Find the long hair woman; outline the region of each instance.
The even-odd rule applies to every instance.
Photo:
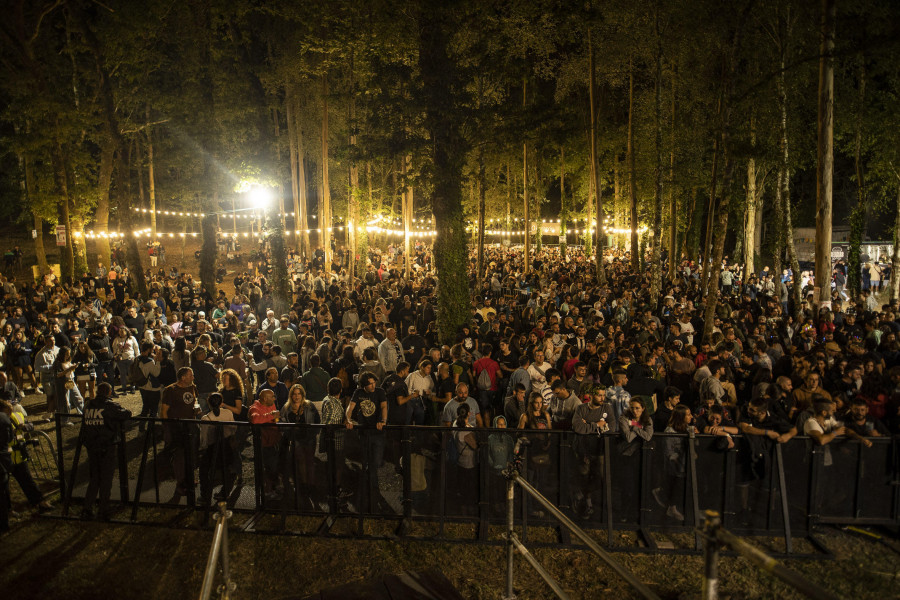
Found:
[[[74,412],[79,413],[83,412],[84,401],[80,394],[75,382],[74,372],[77,366],[71,359],[72,353],[69,347],[64,346],[59,351],[51,369],[54,375],[57,407],[57,411]]]
[[[450,437],[448,448],[456,450],[456,463],[450,465],[450,489],[455,491],[458,508],[458,512],[464,514],[473,514],[477,506],[478,481],[477,454],[478,443],[472,429],[468,427],[470,409],[467,404],[460,404],[457,409],[456,419],[453,423],[453,431],[449,433]]]
[[[94,396],[94,392],[96,377],[96,370],[99,364],[97,359],[93,352],[89,347],[86,341],[80,341],[77,347],[72,360],[77,366],[75,372],[75,380],[82,398],[90,398]]]
[[[222,408],[232,412],[236,421],[237,420],[247,421],[247,410],[244,410],[244,383],[236,371],[232,369],[222,369],[220,376],[220,380],[222,388],[220,392],[223,398]]]
[[[286,439],[290,444],[288,453],[293,459],[288,470],[288,475],[295,483],[295,505],[296,509],[316,507],[313,499],[315,484],[315,453],[317,429],[305,426],[320,423],[318,412],[313,404],[307,399],[305,390],[301,384],[294,384],[289,391],[289,399],[282,410],[284,421],[295,425],[287,429]]]
[[[652,491],[654,497],[661,507],[666,508],[666,516],[677,521],[684,521],[685,517],[677,506],[685,496],[686,471],[688,444],[693,442],[685,436],[693,430],[693,416],[689,407],[683,404],[678,404],[674,409],[664,432],[670,434],[683,434],[667,436],[665,440],[665,458],[664,483],[662,488],[657,488]]]

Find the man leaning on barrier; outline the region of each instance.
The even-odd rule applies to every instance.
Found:
[[[196,388],[193,383],[193,370],[189,367],[183,367],[178,370],[176,383],[168,386],[163,390],[160,412],[161,419],[196,420],[201,414]],[[185,453],[193,451],[190,436],[185,423],[167,422],[164,426],[164,438],[167,452],[171,457],[176,486],[171,502],[176,503],[186,494],[189,486],[194,488],[193,473],[186,473]]]
[[[573,446],[577,460],[575,479],[575,509],[585,520],[594,514],[594,494],[601,488],[604,456],[601,434],[617,431],[617,423],[605,398],[605,388],[597,386],[590,393],[590,400],[576,407],[572,420],[572,429],[577,434]]]
[[[366,445],[366,453],[368,458],[367,473],[370,492],[373,496],[372,508],[380,511],[388,506],[379,492],[379,470],[383,462],[385,446],[385,437],[382,429],[387,422],[388,414],[387,398],[384,390],[376,387],[377,379],[374,374],[367,372],[360,375],[359,384],[347,406],[344,425],[349,430],[356,426],[363,429],[362,435]]]

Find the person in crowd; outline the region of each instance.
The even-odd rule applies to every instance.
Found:
[[[201,416],[199,447],[200,451],[199,470],[200,495],[198,501],[199,507],[208,507],[212,499],[213,483],[217,476],[221,476],[222,485],[216,497],[217,500],[226,500],[229,496],[236,477],[240,472],[240,462],[234,443],[235,426],[225,424],[234,422],[234,412],[223,408],[223,395],[215,391],[206,398],[210,410]]]
[[[444,406],[441,419],[443,426],[450,427],[455,421],[454,415],[456,415],[458,406],[462,404],[468,405],[469,409],[467,415],[470,427],[484,427],[483,421],[483,417],[480,412],[480,408],[476,400],[469,396],[469,387],[466,383],[460,382],[456,387],[456,396]]]
[[[59,351],[53,364],[55,391],[55,396],[60,404],[57,408],[60,412],[75,413],[82,413],[84,401],[75,382],[75,377],[74,373],[78,365],[72,361],[72,350],[65,345]]]
[[[865,438],[872,437],[885,437],[891,435],[881,420],[873,418],[869,414],[869,406],[864,398],[854,398],[850,403],[850,409],[844,422],[844,424],[848,431],[854,432],[861,440],[864,445],[868,447],[872,446],[871,441]]]
[[[257,399],[264,390],[269,390],[273,392],[275,406],[280,410],[284,405],[288,398],[288,389],[285,385],[279,378],[279,370],[275,367],[270,367],[265,374],[265,381],[257,387],[256,394]]]
[[[558,377],[551,385],[551,397],[548,408],[551,415],[553,429],[566,430],[571,429],[573,416],[576,409],[581,403],[581,401],[562,379]]]
[[[276,394],[270,387],[259,390],[258,398],[250,408],[249,413],[249,419],[251,424],[258,426],[255,435],[259,435],[264,473],[264,493],[271,497],[276,495],[279,490],[280,469],[279,460],[280,447],[282,439],[281,431],[275,426],[280,420],[280,411],[276,404]]]
[[[139,344],[128,328],[123,326],[118,329],[116,337],[112,340],[111,344],[114,361],[119,374],[122,393],[135,392],[135,386],[129,382],[129,371],[132,363],[140,353]]]
[[[46,410],[51,416],[56,412],[58,399],[55,380],[54,366],[60,349],[55,346],[55,338],[48,334],[43,336],[43,345],[40,350],[36,353],[34,365],[34,371],[39,375],[41,385],[38,389],[46,395]]]
[[[419,362],[417,371],[409,373],[405,380],[408,392],[414,396],[411,400],[411,416],[412,424],[419,425],[424,425],[429,417],[429,410],[431,414],[430,419],[435,425],[438,421],[434,414],[444,414],[447,399],[440,400],[435,393],[435,383],[431,375],[433,364],[430,359],[423,359]],[[438,409],[442,413],[437,413]],[[448,421],[451,419],[442,419]]]
[[[495,399],[499,390],[500,364],[491,357],[493,349],[490,343],[486,343],[481,346],[481,351],[485,354],[473,363],[472,368],[478,394],[479,409],[485,421],[490,421],[491,416],[495,411]]]
[[[594,500],[602,485],[605,456],[600,434],[617,431],[618,421],[613,417],[612,410],[606,402],[605,395],[606,390],[601,386],[596,386],[589,391],[589,400],[577,407],[572,419],[572,429],[576,435],[572,444],[576,460],[575,491],[575,510],[583,519],[589,519],[594,513]]]
[[[687,470],[687,448],[688,441],[679,436],[669,436],[664,439],[665,455],[664,486],[652,489],[652,494],[657,503],[666,510],[666,515],[676,521],[684,521],[684,517],[679,505],[684,497],[684,489]],[[689,408],[683,404],[679,404],[674,409],[664,433],[673,434],[687,434],[695,431],[693,423],[693,416]]]
[[[618,429],[625,443],[629,444],[636,440],[650,441],[653,435],[654,429],[653,423],[649,414],[645,411],[643,403],[637,399],[632,399],[626,412],[618,418]]]
[[[93,397],[95,392],[96,374],[99,364],[93,352],[90,348],[86,340],[79,342],[73,356],[72,360],[77,366],[75,370],[75,382],[83,399],[89,399]]]
[[[133,415],[130,411],[122,407],[111,399],[112,387],[107,383],[102,383],[98,386],[96,396],[88,401],[82,422],[81,438],[88,455],[90,480],[85,494],[81,516],[83,520],[94,519],[94,501],[99,496],[99,519],[108,521],[110,517],[109,504],[117,455],[116,446],[122,439],[122,424]]]
[[[161,398],[162,385],[160,381],[162,355],[163,349],[150,342],[143,342],[140,354],[137,358],[141,372],[145,380],[143,384],[138,386],[142,402],[142,407],[139,417],[156,418]],[[141,422],[139,428],[141,432],[145,429],[145,423]]]
[[[615,420],[618,421],[618,418],[623,415],[626,411],[631,399],[631,394],[624,389],[628,382],[628,377],[624,370],[620,369],[612,372],[612,385],[606,389],[606,400],[612,409]]]
[[[176,485],[172,503],[176,503],[194,487],[193,472],[187,473],[185,455],[189,452],[194,452],[192,441],[187,424],[179,421],[193,420],[202,415],[198,399],[198,392],[193,382],[194,378],[192,368],[183,367],[177,371],[177,381],[163,389],[160,407],[160,418],[171,421],[164,424],[164,439],[166,446],[166,451],[172,462]]]
[[[450,434],[449,444],[455,448],[455,459],[450,466],[449,488],[455,499],[455,504],[465,512],[473,514],[477,504],[478,481],[477,456],[478,443],[476,437],[472,431],[471,426],[470,404],[460,403],[455,406],[456,415],[452,423],[454,429]],[[448,453],[448,459],[452,459],[454,453],[451,449]]]
[[[314,508],[313,501],[315,486],[315,437],[319,431],[312,428],[286,428],[285,439],[289,444],[288,453],[290,460],[286,475],[287,479],[294,481],[294,492],[302,505]],[[284,422],[302,425],[315,425],[320,423],[319,413],[314,404],[307,399],[303,385],[295,384],[289,389],[289,399],[284,408],[283,418]]]

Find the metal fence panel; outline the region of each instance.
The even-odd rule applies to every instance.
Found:
[[[804,534],[818,520],[834,523],[897,523],[898,492],[894,440],[874,440],[872,449],[850,440],[821,447],[800,436],[780,446],[781,464],[777,459],[774,443],[752,446],[739,435],[730,449],[722,437],[656,434],[651,441],[626,443],[617,435],[578,435],[572,432],[398,427],[383,430],[286,424],[259,426],[243,422],[174,421],[131,419],[124,424],[111,500],[131,503],[133,520],[139,516],[139,506],[171,503],[207,509],[217,500],[226,499],[235,509],[270,513],[339,516],[360,518],[381,517],[438,523],[437,535],[443,535],[445,521],[480,523],[479,539],[487,539],[487,525],[505,521],[505,480],[502,473],[520,436],[529,440],[521,463],[523,476],[543,495],[588,529],[606,530],[611,540],[613,530],[657,529],[689,532],[705,509],[718,511],[727,525],[737,532],[783,536],[789,530]],[[87,453],[79,442],[80,417],[72,414],[73,427],[57,421],[56,444],[67,493],[63,504],[83,498],[90,476]],[[526,524],[551,524],[539,505],[519,500],[515,511]],[[474,434],[477,448],[460,456],[467,434]]]

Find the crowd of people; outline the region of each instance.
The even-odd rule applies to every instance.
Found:
[[[128,295],[129,272],[115,264],[70,282],[48,278],[37,284],[0,276],[0,464],[21,482],[22,429],[27,427],[21,402],[27,392],[46,395],[46,413],[81,413],[85,442],[91,461],[91,484],[83,515],[91,519],[99,490],[101,518],[108,515],[117,425],[132,416],[114,401],[119,394],[140,393],[142,417],[264,425],[281,422],[330,424],[370,431],[373,472],[392,452],[378,436],[386,425],[446,426],[458,429],[446,451],[462,477],[473,469],[479,455],[476,428],[574,431],[581,483],[576,494],[578,512],[589,517],[601,481],[599,433],[621,437],[623,453],[661,434],[709,433],[726,448],[741,443],[757,449],[805,434],[824,446],[846,438],[871,446],[871,437],[900,435],[900,309],[896,300],[882,304],[871,288],[861,298],[848,298],[841,284],[833,284],[833,306],[819,311],[812,303],[810,278],[772,277],[767,268],[743,281],[741,268],[726,268],[716,287],[719,298],[712,325],[706,327],[698,264],[685,259],[653,299],[648,273],[634,273],[627,253],[611,248],[604,257],[605,284],[598,284],[594,261],[579,248],[543,247],[526,266],[522,248],[494,246],[485,249],[483,277],[477,277],[474,250],[470,258],[471,308],[451,341],[438,337],[435,289],[441,275],[434,272],[430,247],[415,243],[407,270],[401,248],[369,249],[366,271],[351,282],[346,275],[347,254],[338,249],[329,262],[320,247],[308,258],[290,252],[291,306],[276,312],[264,253],[253,271],[238,271],[217,290],[207,290],[191,274],[148,270],[149,299]],[[279,492],[278,470],[289,442],[278,428],[261,427],[266,493]],[[201,427],[200,449],[223,449],[223,436],[240,437],[224,427]],[[672,519],[683,519],[677,498],[662,484],[652,494]],[[685,459],[673,436],[663,436],[672,446],[667,477],[684,478]],[[193,474],[175,459],[176,498],[193,492]],[[511,446],[507,437],[491,436],[490,460],[502,469]],[[200,456],[200,502],[209,502],[212,488],[208,452]],[[186,437],[168,420],[164,439],[176,458]],[[296,458],[303,473],[313,473],[312,450],[298,450]],[[748,452],[747,478],[764,469],[760,452]],[[787,287],[801,285],[802,306],[795,307]],[[230,465],[244,441],[228,440]],[[27,498],[37,507],[45,500],[32,492]],[[235,466],[224,489],[241,476]]]

